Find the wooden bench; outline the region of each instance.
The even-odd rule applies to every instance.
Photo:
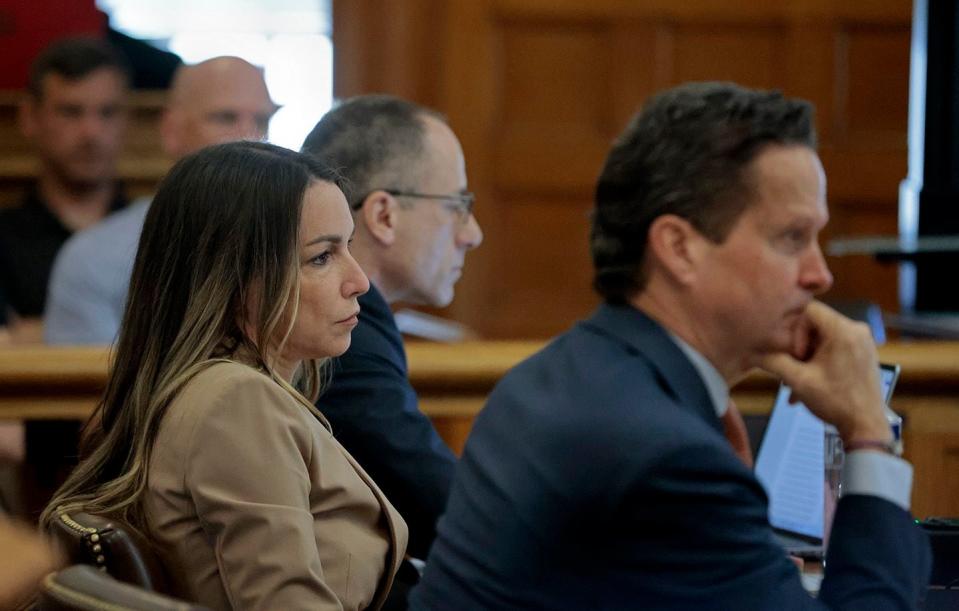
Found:
[[[901,363],[903,372],[891,406],[904,417],[906,457],[915,465],[913,507],[917,516],[938,515],[959,516],[959,342],[891,343],[880,350],[882,360]],[[508,341],[456,343],[452,345],[412,342],[407,346],[412,382],[419,394],[421,409],[431,418],[442,436],[457,452],[461,451],[473,420],[494,385],[508,369],[543,346],[542,342]],[[106,380],[109,356],[105,348],[10,347],[0,350],[0,419],[20,420],[66,419],[83,420],[91,413]],[[745,414],[766,415],[772,404],[777,381],[757,372],[735,388],[732,396]]]

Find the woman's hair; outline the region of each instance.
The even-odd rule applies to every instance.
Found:
[[[41,516],[41,524],[48,527],[60,505],[66,511],[80,509],[121,519],[144,534],[147,530],[140,497],[147,486],[148,463],[162,420],[171,401],[188,380],[210,364],[240,350],[310,411],[320,388],[320,361],[305,361],[298,376],[303,395],[275,373],[270,355],[281,351],[296,317],[299,283],[298,231],[305,190],[316,180],[338,183],[335,172],[309,156],[265,143],[239,142],[208,147],[179,161],[161,183],[148,212],[140,240],[122,324],[105,393],[84,431],[84,457]]]

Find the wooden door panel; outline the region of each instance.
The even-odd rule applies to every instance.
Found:
[[[433,0],[398,0],[390,14],[407,14],[393,34],[368,43],[388,46],[375,52],[407,77],[380,77],[387,89],[435,106],[447,114],[465,149],[471,186],[478,194],[477,211],[487,237],[482,247],[471,255],[455,301],[445,314],[469,324],[486,337],[544,337],[561,331],[596,301],[588,289],[589,269],[585,219],[597,175],[613,138],[648,96],[660,89],[688,80],[733,80],[749,86],[777,88],[816,103],[823,162],[829,179],[832,223],[828,236],[892,233],[896,229],[898,184],[906,174],[906,121],[911,3],[907,0],[787,0],[775,3],[732,0],[469,0],[438,4]],[[838,278],[831,297],[874,300],[891,309],[896,308],[896,271],[861,259],[830,259]],[[574,249],[561,253],[555,236],[584,240]],[[427,28],[417,24],[415,16],[435,15]],[[367,65],[366,91],[378,83]],[[339,88],[338,95],[364,92]],[[536,306],[552,297],[550,309]],[[581,294],[565,288],[580,283]],[[350,36],[362,38],[354,24]]]
[[[784,32],[781,22],[745,23],[690,24],[676,27],[672,36],[674,52],[673,69],[670,79],[672,85],[690,81],[718,80],[736,82],[745,86],[768,89],[786,87],[785,76],[781,68],[784,62]]]

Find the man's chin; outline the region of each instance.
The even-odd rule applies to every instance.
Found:
[[[435,308],[446,308],[452,303],[454,295],[452,290],[446,294],[438,296],[431,301],[430,305]]]
[[[442,293],[430,293],[420,292],[408,294],[397,300],[402,303],[414,306],[422,306],[439,309],[444,308],[450,305],[453,299],[453,290]]]
[[[452,302],[455,295],[455,291],[452,283],[449,285],[441,288],[430,295],[427,301],[429,306],[436,308],[444,308],[449,306]]]
[[[771,354],[783,353],[794,354],[794,336],[792,328],[783,328],[770,335],[756,350],[752,351],[750,362],[751,366],[758,366],[758,363],[765,357]]]
[[[99,165],[94,166],[89,164],[78,164],[75,166],[66,168],[61,172],[64,182],[80,190],[96,188],[113,180],[112,176],[113,172]]]

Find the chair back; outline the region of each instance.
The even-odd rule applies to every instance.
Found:
[[[204,608],[118,581],[106,574],[88,565],[75,565],[58,572],[52,573],[46,577],[34,609],[41,611],[209,611]]]
[[[163,593],[172,593],[170,578],[153,546],[129,526],[116,519],[80,512],[69,513],[58,511],[52,529],[52,533],[71,563],[92,565],[107,573],[115,579],[150,590]]]

